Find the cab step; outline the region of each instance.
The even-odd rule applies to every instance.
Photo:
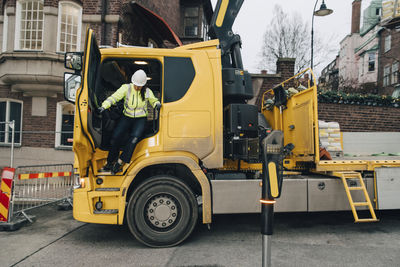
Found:
[[[94,214],[118,214],[118,209],[103,209],[101,210],[94,210]]]
[[[95,191],[120,191],[120,188],[113,188],[109,187],[111,188],[96,188]]]

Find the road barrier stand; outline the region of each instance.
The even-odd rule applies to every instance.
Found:
[[[61,208],[65,209],[66,204],[72,208],[72,192],[74,184],[73,164],[53,164],[51,165],[20,166],[15,169],[9,168],[4,168],[2,178],[0,200],[0,230],[17,230],[25,223],[34,221],[35,217],[28,215],[26,212],[39,207],[53,203],[57,203],[61,204]]]
[[[9,217],[11,197],[12,188],[12,184],[15,171],[15,169],[13,168],[7,168],[7,167],[2,170],[1,178],[0,195],[0,222],[7,222]]]

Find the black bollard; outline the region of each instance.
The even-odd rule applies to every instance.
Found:
[[[267,267],[271,266],[271,239],[273,232],[274,208],[275,198],[279,198],[281,190],[283,174],[282,171],[283,140],[283,133],[280,131],[274,131],[262,140],[263,166],[262,185],[261,212],[261,222],[262,244],[263,251],[262,258],[262,266]]]

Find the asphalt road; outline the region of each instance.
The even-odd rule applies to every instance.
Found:
[[[192,236],[182,244],[176,247],[163,249],[152,249],[143,246],[131,236],[127,227],[123,226],[85,224],[73,220],[71,211],[57,211],[55,207],[49,206],[31,213],[37,216],[37,221],[14,232],[0,232],[0,266],[182,266],[219,266],[261,266],[261,235],[259,231],[260,216],[256,214],[238,215],[221,215],[213,217],[214,221],[209,231],[206,226],[199,224]],[[349,212],[275,214],[275,232],[272,238],[272,266],[400,266],[400,211],[389,211],[377,214],[381,222],[366,224],[354,224],[350,210]]]

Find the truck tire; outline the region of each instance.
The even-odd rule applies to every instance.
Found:
[[[126,211],[127,221],[130,230],[137,240],[150,247],[169,247],[177,245],[186,239],[192,232],[197,223],[198,215],[198,205],[195,197],[192,191],[184,182],[173,176],[162,175],[151,177],[143,183],[135,190],[130,198]]]

